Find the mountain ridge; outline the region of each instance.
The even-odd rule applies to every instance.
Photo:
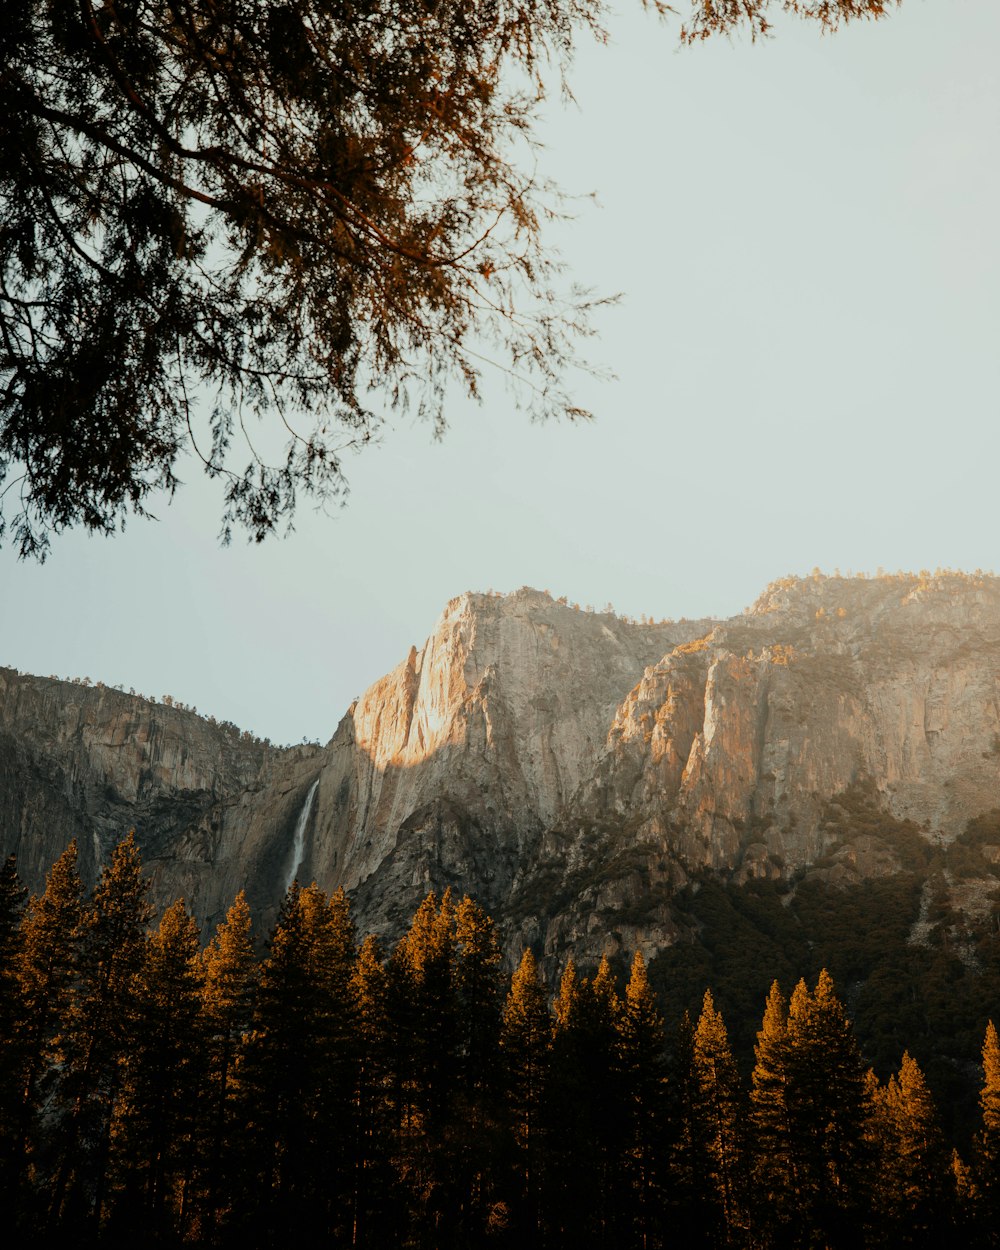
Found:
[[[671,899],[697,874],[710,870],[734,881],[786,881],[818,867],[830,851],[829,804],[862,784],[889,820],[911,822],[928,842],[954,840],[970,820],[997,806],[1000,753],[1000,581],[990,575],[937,573],[867,579],[814,576],[774,581],[740,616],[650,624],[578,609],[527,587],[506,596],[467,592],[450,600],[427,640],[350,705],[327,744],[277,748],[182,709],[109,690],[0,671],[0,841],[33,889],[71,835],[80,838],[83,871],[93,876],[115,837],[134,824],[161,903],[183,894],[202,921],[212,925],[241,887],[264,926],[273,921],[289,872],[351,891],[360,925],[393,936],[426,890],[452,887],[475,894],[498,915],[511,953],[528,941],[550,961],[571,952],[585,960],[636,944],[651,954],[678,939]],[[885,869],[886,855],[855,849],[838,866],[839,877],[860,880]],[[289,864],[298,838],[302,859]]]

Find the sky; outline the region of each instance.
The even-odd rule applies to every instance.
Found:
[[[575,219],[548,233],[573,279],[623,299],[600,316],[586,355],[615,379],[578,378],[573,393],[596,414],[593,423],[530,424],[498,380],[477,405],[455,396],[445,438],[408,418],[347,464],[351,500],[328,516],[302,509],[292,535],[259,546],[216,543],[221,502],[191,466],[175,502],[111,540],[62,535],[41,567],[0,551],[0,663],[42,675],[81,676],[176,699],[277,741],[328,740],[352,699],[424,640],[448,600],[466,590],[536,588],[638,617],[738,614],[772,580],[792,572],[999,567],[1000,337],[1000,7],[995,0],[907,0],[889,19],[824,36],[801,24],[783,24],[770,42],[720,41],[679,49],[676,24],[659,24],[633,0],[609,17],[610,44],[582,46],[570,76],[576,102],[546,104],[541,165],[566,191],[583,196]]]

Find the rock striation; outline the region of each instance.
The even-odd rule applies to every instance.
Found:
[[[393,934],[428,889],[450,885],[478,896],[502,920],[512,952],[525,940],[553,959],[569,948],[583,958],[636,944],[652,953],[676,937],[671,894],[703,872],[735,879],[789,878],[815,867],[833,882],[893,871],[891,852],[861,839],[844,849],[831,832],[830,804],[862,785],[888,819],[911,822],[927,840],[952,840],[973,817],[1000,806],[1000,580],[984,575],[924,574],[873,578],[815,577],[777,581],[741,617],[646,625],[578,609],[529,588],[504,596],[465,594],[450,602],[427,641],[350,707],[327,745],[278,749],[184,711],[113,691],[0,671],[0,841],[34,889],[70,837],[78,837],[84,870],[93,877],[117,837],[134,825],[161,902],[183,894],[203,921],[214,922],[240,887],[265,925],[272,920],[289,875],[351,890],[361,926]]]
[[[427,642],[353,705],[331,741],[320,780],[319,801],[310,868],[320,882],[354,890],[366,921],[387,929],[407,915],[427,890],[451,884],[499,909],[525,864],[532,862],[542,833],[567,807],[600,758],[617,708],[640,674],[666,651],[704,631],[707,621],[644,625],[624,621],[609,613],[587,613],[527,588],[505,597],[467,594],[450,601]]]

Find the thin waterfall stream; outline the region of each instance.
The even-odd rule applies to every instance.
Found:
[[[304,857],[304,847],[305,833],[319,781],[317,778],[309,790],[298,817],[293,837],[288,870],[284,887],[286,892],[295,879]]]

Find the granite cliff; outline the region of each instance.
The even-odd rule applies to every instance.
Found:
[[[672,899],[708,873],[730,881],[796,882],[809,873],[839,884],[892,874],[901,866],[899,849],[874,832],[847,829],[842,815],[863,791],[866,809],[932,845],[952,842],[973,818],[1000,806],[1000,580],[985,575],[925,574],[870,579],[816,577],[775,582],[747,612],[729,620],[642,624],[577,609],[527,588],[506,597],[466,594],[449,603],[429,639],[350,707],[327,746],[277,749],[187,711],[110,690],[0,671],[0,842],[33,888],[72,835],[78,837],[85,872],[92,876],[121,832],[134,825],[161,901],[183,894],[203,920],[214,921],[241,886],[266,925],[292,876],[351,889],[360,926],[394,932],[428,888],[474,892],[501,920],[512,950],[528,940],[553,959],[569,948],[584,958],[638,944],[651,953],[670,945],[682,930]],[[984,846],[982,880],[994,887]]]

